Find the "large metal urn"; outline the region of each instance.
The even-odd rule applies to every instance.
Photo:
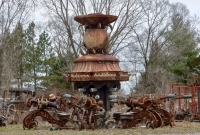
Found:
[[[118,16],[99,14],[90,14],[86,15],[77,16],[73,19],[85,27],[85,31],[83,39],[83,44],[87,50],[87,53],[74,61],[74,66],[73,70],[65,75],[69,82],[74,82],[74,88],[85,94],[89,96],[97,97],[103,101],[103,105],[107,111],[111,106],[110,102],[109,95],[111,95],[113,91],[117,91],[120,87],[120,81],[128,81],[130,75],[126,72],[122,71],[119,66],[119,60],[111,55],[110,55],[108,51],[109,45],[109,36],[106,30],[107,26],[108,27],[112,28],[110,24],[111,23],[117,20]]]

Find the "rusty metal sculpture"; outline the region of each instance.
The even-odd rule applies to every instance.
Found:
[[[81,123],[81,129],[94,129],[98,128],[98,120],[101,114],[98,112],[100,111],[104,113],[105,111],[102,107],[103,103],[100,99],[98,102],[92,97],[85,97],[85,101],[84,105],[83,105],[78,109],[81,109],[81,111],[79,111],[79,116],[81,113],[81,119],[79,119]]]
[[[86,49],[88,50],[87,55],[84,55],[74,61],[75,67],[70,73],[63,75],[67,77],[68,81],[73,82],[78,82],[97,81],[114,81],[118,80],[123,81],[127,81],[130,75],[126,72],[121,71],[120,67],[119,66],[119,60],[116,58],[108,54],[109,42],[109,37],[107,31],[104,29],[108,26],[114,21],[118,18],[117,16],[100,14],[90,14],[86,15],[76,16],[74,19],[78,22],[85,27],[86,30],[83,39],[83,43]]]
[[[150,128],[150,126],[154,128],[158,127],[158,125],[156,117],[153,112],[148,111],[148,109],[151,105],[152,103],[150,99],[150,98],[144,96],[139,99],[136,99],[132,97],[128,97],[127,99],[118,99],[116,102],[116,103],[121,104],[126,104],[126,105],[131,108],[127,110],[127,113],[121,113],[120,115],[120,119],[122,123],[123,128],[133,127],[140,123],[144,123],[145,122]]]
[[[25,106],[25,102],[26,98],[31,97],[35,94],[32,91],[28,90],[10,89],[12,90],[4,90],[3,93],[2,97],[0,100],[0,112],[3,117],[7,120],[7,124],[16,124],[21,122],[20,119],[21,114],[24,112],[28,111],[30,108]]]
[[[50,115],[50,114],[46,109],[50,107],[50,108],[54,108],[59,109],[59,107],[56,103],[41,99],[36,99],[38,100],[33,99],[29,99],[29,102],[33,105],[37,107],[37,109],[30,112],[23,120],[23,128],[25,129],[29,129],[36,128],[38,124],[38,122],[34,119],[38,116],[42,116],[41,117],[49,122],[49,123],[58,125],[60,129],[79,129],[79,124],[77,120],[76,121],[70,118],[71,114],[63,112],[57,114],[58,119],[56,119]],[[71,105],[73,104],[73,100],[77,98],[71,97],[68,103],[70,103],[67,105]],[[69,125],[65,125],[69,122],[74,126],[70,127]]]
[[[121,116],[118,118],[122,123],[123,128],[134,127],[139,124],[146,124],[144,125],[148,128],[157,128],[165,125],[169,125],[172,126],[173,118],[171,114],[165,110],[160,107],[160,105],[163,99],[169,98],[173,98],[177,95],[169,95],[164,97],[164,96],[157,98],[154,96],[151,98],[144,96],[140,97],[139,99],[131,96],[127,98],[121,98],[117,100],[112,101],[112,102],[120,104],[126,104],[129,108],[127,111],[127,113],[120,113],[117,117]]]
[[[80,129],[78,130],[85,129],[94,129],[98,128],[98,119],[102,112],[104,113],[105,111],[102,107],[103,103],[100,99],[98,102],[92,97],[88,97],[83,95],[80,96],[76,95],[73,96],[69,94],[65,94],[64,93],[63,98],[67,98],[66,103],[69,109],[73,109],[71,114],[63,112],[57,113],[57,115],[58,119],[53,118],[49,113],[46,108],[52,107],[58,109],[59,109],[59,107],[56,103],[52,102],[42,99],[36,99],[38,100],[33,99],[29,99],[29,103],[33,104],[33,105],[37,106],[37,110],[34,110],[25,117],[23,121],[23,128],[26,129],[36,128],[38,124],[38,122],[34,119],[38,116],[40,116],[48,121],[49,123],[58,125],[59,129]],[[101,111],[101,113],[98,112]]]
[[[95,94],[100,95],[100,98],[103,102],[106,111],[110,109],[110,104],[109,99],[107,95],[112,95],[110,89],[114,87],[120,89],[120,81],[128,81],[130,76],[127,72],[122,71],[119,65],[119,60],[110,54],[109,53],[109,35],[106,28],[109,27],[112,29],[111,23],[117,20],[118,16],[95,13],[93,14],[75,16],[74,19],[76,21],[86,30],[83,37],[83,46],[85,52],[81,51],[82,56],[78,58],[74,61],[74,66],[72,71],[68,73],[64,74],[68,82],[74,82],[74,86],[75,90],[81,89],[85,89],[84,93],[88,96],[95,96]],[[90,89],[92,88],[96,88],[96,92],[91,92]]]

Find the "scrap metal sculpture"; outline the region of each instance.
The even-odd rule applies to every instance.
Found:
[[[127,98],[120,98],[116,100],[111,100],[112,102],[120,104],[126,104],[129,108],[126,113],[120,113],[117,117],[121,116],[118,118],[122,123],[123,128],[133,127],[137,127],[135,126],[142,123],[148,128],[157,128],[165,125],[169,125],[172,126],[173,117],[172,116],[170,113],[160,107],[160,103],[161,104],[163,99],[170,98],[175,98],[176,95],[168,95],[168,96],[156,98],[156,96],[154,96],[151,98],[150,98],[146,96],[141,96],[139,99],[131,96]]]
[[[77,112],[78,113],[80,124],[81,122],[81,129],[94,129],[98,128],[98,119],[102,116],[100,115],[104,115],[105,111],[103,107],[102,108],[103,102],[101,100],[97,101],[93,97],[89,97],[83,96],[80,101],[79,101],[76,106],[77,108],[78,109],[74,108],[74,111],[72,113],[72,117],[73,119],[75,113],[77,116]],[[81,114],[81,118],[80,116]]]
[[[30,112],[23,120],[23,128],[25,129],[29,129],[36,128],[38,124],[38,123],[35,118],[38,116],[40,116],[44,119],[48,121],[49,123],[58,125],[60,129],[75,129],[75,128],[79,129],[79,125],[78,121],[75,121],[70,118],[71,114],[63,112],[61,112],[57,113],[57,115],[58,119],[54,118],[48,111],[47,109],[50,108],[54,108],[59,109],[59,107],[56,103],[52,102],[42,99],[29,99],[29,103],[37,107],[37,109]],[[77,99],[73,97],[72,96],[69,100],[69,105],[72,105],[74,99]],[[69,121],[73,127],[71,127],[68,125],[66,125]]]

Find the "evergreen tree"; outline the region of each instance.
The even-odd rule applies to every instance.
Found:
[[[25,76],[24,72],[24,68],[25,64],[24,66],[25,61],[24,56],[25,51],[24,49],[26,45],[25,46],[25,41],[24,39],[25,35],[23,29],[23,27],[21,23],[18,23],[16,27],[12,33],[11,32],[12,40],[12,44],[13,42],[12,49],[13,49],[12,54],[14,62],[13,62],[12,66],[14,75],[14,79],[16,79],[17,80],[18,88],[19,89],[23,88],[24,74]]]
[[[6,46],[4,49],[4,70],[4,76],[6,81],[7,87],[12,87],[13,85],[17,85],[19,90],[20,89],[21,89],[23,85],[24,71],[24,48],[25,44],[23,28],[22,24],[19,21],[18,23],[13,31],[7,35]]]
[[[27,77],[26,76],[26,81],[29,82],[33,82],[34,88],[35,91],[37,88],[37,69],[38,65],[37,60],[38,59],[36,49],[36,41],[35,36],[36,38],[34,27],[35,29],[35,25],[34,22],[31,22],[28,27],[25,31],[25,35],[26,45],[27,45],[25,49],[26,64],[25,65]]]
[[[192,22],[188,20],[181,15],[179,14],[175,14],[172,18],[172,24],[171,29],[167,34],[175,33],[174,34],[174,36],[173,36],[168,44],[168,50],[166,54],[167,54],[165,67],[167,67],[169,71],[176,75],[177,76],[176,80],[178,81],[176,82],[186,83],[184,84],[189,83],[189,76],[192,72],[191,73],[190,67],[194,60],[196,58],[199,51],[197,47],[198,43],[197,39],[196,38],[197,33],[196,32],[192,27]]]
[[[40,72],[40,80],[41,84],[40,85],[45,88],[50,89],[53,87],[60,88],[65,88],[66,86],[66,81],[67,80],[63,79],[62,74],[63,71],[61,70],[64,66],[61,61],[57,58],[54,52],[53,48],[51,44],[50,36],[44,31],[43,33],[39,35],[39,40],[37,43],[37,53],[39,58],[38,61],[38,65],[40,70],[37,71]]]

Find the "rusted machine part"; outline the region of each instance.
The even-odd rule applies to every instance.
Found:
[[[151,98],[153,105],[157,106],[157,104],[162,104],[160,103],[165,102],[166,98],[165,96],[157,94],[156,94],[151,97]]]
[[[117,123],[118,125],[117,121],[116,121],[113,119],[108,119],[105,123],[105,127],[108,129],[114,129],[116,126]]]
[[[87,128],[83,125],[86,125],[84,123],[84,119],[83,119],[85,114],[85,110],[82,108],[78,107],[74,107],[73,111],[71,115],[71,120],[76,121],[78,121],[80,124],[79,130],[80,130]]]
[[[75,107],[72,113],[71,118],[73,121],[75,119],[79,121],[80,125],[80,130],[85,129],[91,129],[91,126],[89,124],[89,119],[90,113],[84,109],[79,107]]]
[[[35,104],[36,105],[38,109],[48,109],[46,108],[50,107],[58,109],[60,107],[58,105],[53,102],[41,100],[39,99],[35,100],[34,99],[30,100],[31,104]]]
[[[84,111],[82,115],[82,119],[80,120],[81,122],[81,129],[93,129],[93,130],[97,128],[98,127],[97,123],[96,114],[94,111],[87,111],[89,112]]]
[[[71,109],[73,106],[73,111],[71,116],[71,120],[76,121],[80,123],[80,130],[83,129],[95,129],[97,126],[97,121],[96,117],[97,113],[95,112],[99,111],[100,107],[103,103],[102,101],[95,102],[97,101],[92,97],[83,97],[82,95],[80,99],[80,96],[76,97],[72,96],[68,94],[64,95],[68,98],[67,102],[67,106],[70,106]],[[77,99],[76,100],[74,103],[73,99]]]
[[[160,114],[161,117],[163,122],[163,126],[164,126],[170,125],[172,128],[172,124],[174,120],[173,119],[172,115],[170,113],[163,109],[159,108],[154,108],[153,110]]]
[[[91,125],[90,127],[89,122],[90,112],[86,111],[83,111],[81,115],[82,117],[81,121],[80,119],[81,125],[81,129],[91,129]]]
[[[30,100],[34,98],[27,98],[25,102],[25,106],[27,107],[31,107],[31,103]]]
[[[87,100],[84,106],[84,107],[86,110],[91,109],[94,107],[95,106],[93,106],[95,102],[96,104],[96,100],[90,97],[87,97]]]
[[[85,120],[89,118],[85,117],[87,116],[86,113],[86,111],[84,110],[81,115],[82,116],[80,120],[81,124],[81,129],[88,129],[89,127],[90,126],[86,125],[87,124]]]
[[[132,120],[128,119],[129,120],[123,119],[125,120],[121,120],[123,127],[123,128],[134,127],[138,124],[143,121],[147,123],[145,124],[150,124],[148,123],[152,124],[148,127],[155,128],[156,128],[160,125],[158,125],[158,121],[155,115],[151,112],[146,110],[143,110],[135,114]]]
[[[23,128],[26,129],[26,128],[28,129],[35,128],[37,126],[37,122],[35,120],[36,117],[39,116],[40,116],[45,119],[50,123],[55,124],[61,127],[64,127],[65,123],[61,121],[54,119],[47,111],[43,110],[35,110],[33,111],[24,118],[23,123]]]
[[[135,108],[131,108],[127,110],[127,112],[131,112],[136,113],[140,112],[142,110],[140,108],[136,109]]]
[[[59,127],[59,129],[75,129],[73,130],[78,129],[80,130],[80,125],[79,120],[70,119],[72,118],[70,116],[72,115],[69,113],[57,113],[57,118],[58,116],[59,121],[65,123],[65,126]]]
[[[151,99],[145,96],[140,97],[142,98],[137,99],[130,96],[131,97],[129,97],[126,99],[117,99],[119,100],[115,103],[121,104],[125,104],[129,107],[139,107],[143,109],[146,109],[151,107],[152,103]]]
[[[183,121],[186,115],[185,116],[183,112],[175,112],[175,116],[174,117],[175,121]]]
[[[93,111],[90,112],[89,121],[89,127],[94,130],[95,129],[97,128],[97,118],[96,120],[95,115]]]
[[[180,111],[176,111],[175,113],[174,120],[176,121],[180,121],[184,120],[187,121],[191,121],[192,119],[191,120],[192,117],[189,109],[186,110],[182,109]]]
[[[87,100],[84,106],[85,109],[88,110],[94,110],[98,111],[100,108],[98,104],[98,102],[96,102],[96,100],[92,97],[87,97]]]
[[[133,127],[131,125],[131,121],[133,120],[132,116],[128,116],[128,118],[121,118],[121,114],[120,116],[120,120],[122,124],[123,128]]]
[[[120,116],[121,112],[114,112],[113,114],[113,118],[115,121],[119,121],[120,120]]]
[[[140,107],[144,109],[151,107],[152,103],[151,99],[148,97],[142,96],[138,101],[138,105],[142,106]]]
[[[67,110],[67,102],[66,104],[67,100],[64,98],[60,98],[55,101],[56,103],[59,107],[58,111],[61,111],[66,112]]]
[[[162,120],[162,119],[159,113],[158,113],[154,110],[148,110],[155,115],[157,120],[157,124],[158,122],[157,127],[161,127],[163,123]]]

